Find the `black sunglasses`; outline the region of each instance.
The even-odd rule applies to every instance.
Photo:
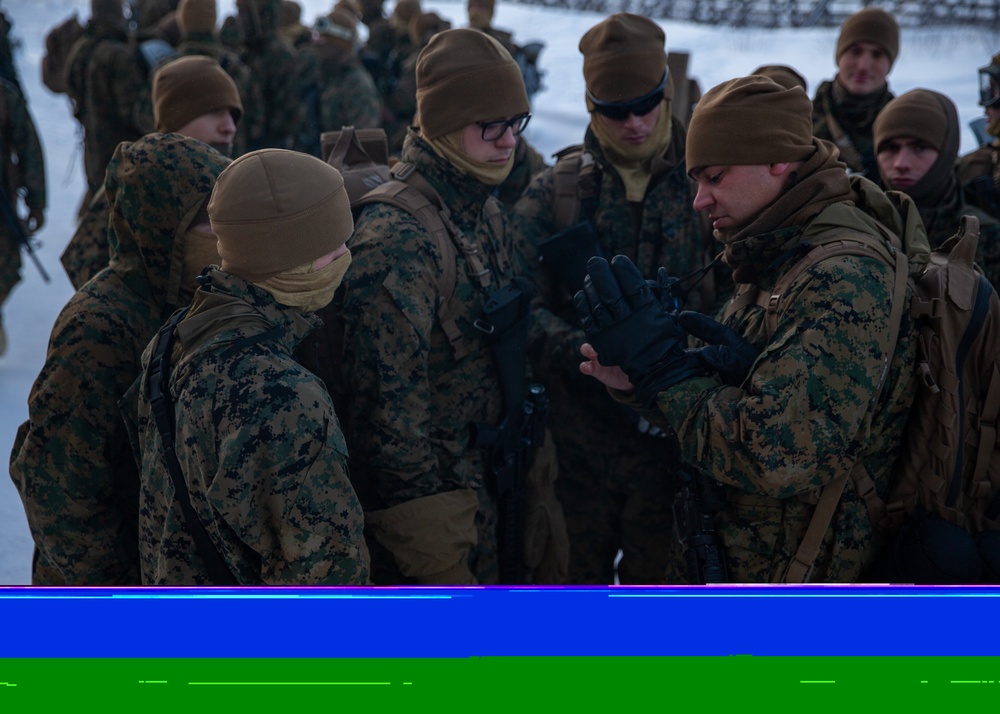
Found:
[[[481,129],[481,135],[484,142],[493,142],[499,140],[506,132],[508,128],[512,130],[513,136],[518,136],[524,131],[528,124],[532,115],[527,113],[513,117],[508,120],[500,120],[484,122],[475,122]]]
[[[594,106],[594,111],[615,121],[625,121],[631,114],[638,117],[645,116],[662,102],[664,89],[668,78],[669,70],[667,70],[658,86],[648,93],[638,98],[625,102],[609,102],[600,100],[593,96],[588,88],[586,95],[589,100]]]
[[[1000,105],[1000,67],[992,65],[978,69],[980,82],[980,98],[979,105],[983,107],[992,107]]]

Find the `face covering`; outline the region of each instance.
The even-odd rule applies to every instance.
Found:
[[[314,270],[315,261],[294,268],[267,279],[258,285],[269,292],[279,303],[300,309],[305,312],[314,312],[329,304],[342,281],[351,262],[351,254],[349,250],[319,270]]]
[[[201,273],[205,266],[219,264],[221,260],[217,250],[217,237],[213,231],[191,228],[183,236],[183,256],[180,289],[182,304],[186,304],[197,288],[195,280]]]
[[[513,166],[514,156],[514,150],[505,164],[498,166],[491,164],[472,160],[466,155],[462,139],[464,128],[449,134],[427,141],[434,151],[460,170],[486,185],[491,186],[499,185],[508,177]]]
[[[596,113],[592,115],[590,125],[604,152],[621,176],[626,189],[627,200],[631,202],[642,202],[651,177],[650,168],[653,158],[663,155],[670,143],[672,133],[671,104],[670,100],[664,99],[661,103],[658,117],[653,129],[646,141],[638,145],[625,144],[619,141],[617,136]]]

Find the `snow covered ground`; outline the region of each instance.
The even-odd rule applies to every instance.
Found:
[[[50,329],[59,311],[73,292],[57,260],[74,229],[74,214],[84,189],[80,136],[66,97],[50,93],[41,82],[39,69],[47,30],[76,11],[82,21],[89,15],[90,0],[5,0],[0,7],[14,24],[12,35],[21,41],[16,60],[46,155],[49,202],[39,255],[53,281],[45,285],[31,262],[25,261],[23,280],[6,305],[3,316],[9,342],[8,353],[0,359],[0,586],[30,583],[31,540],[20,499],[7,473],[10,450],[18,425],[27,418],[26,396],[43,363]],[[494,25],[513,31],[517,43],[539,40],[547,43],[540,60],[546,88],[534,97],[533,119],[527,131],[528,139],[546,155],[581,140],[587,120],[583,99],[582,59],[576,46],[581,35],[603,17],[598,14],[511,4],[499,2]],[[762,64],[789,64],[808,80],[810,94],[836,71],[833,55],[837,29],[736,30],[665,21],[668,49],[691,52],[690,73],[699,80],[703,91],[727,79],[746,74]],[[955,101],[964,127],[983,113],[977,105],[977,69],[1000,49],[1000,41],[993,32],[970,29],[904,29],[899,57],[888,79],[896,94],[919,86],[943,92]],[[464,2],[422,0],[423,7],[450,19],[455,27],[465,25]],[[330,10],[334,0],[300,0],[304,22]],[[962,135],[962,153],[975,149],[974,136],[967,128]],[[234,0],[219,1],[219,19],[234,13]]]

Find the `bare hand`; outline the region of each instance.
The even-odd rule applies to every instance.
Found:
[[[634,387],[625,373],[617,366],[605,366],[599,362],[597,353],[590,343],[584,343],[581,348],[580,353],[587,361],[581,363],[579,368],[582,374],[594,377],[607,386],[622,391],[632,391]]]

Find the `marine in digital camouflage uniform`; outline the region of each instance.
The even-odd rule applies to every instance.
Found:
[[[106,168],[118,144],[123,141],[134,141],[153,128],[141,125],[143,89],[147,80],[137,60],[137,53],[129,46],[126,34],[121,0],[92,0],[92,16],[86,27],[86,36],[75,45],[67,61],[67,89],[74,105],[74,112],[84,129],[84,162],[88,191],[87,199],[81,208],[85,208],[104,181]]]
[[[579,375],[579,347],[586,340],[571,300],[581,283],[569,284],[556,267],[539,260],[539,245],[565,227],[557,225],[556,170],[551,167],[535,177],[515,206],[512,224],[517,244],[532,268],[539,298],[534,311],[537,328],[532,337],[532,359],[539,379],[549,387],[551,399],[549,423],[555,437],[560,469],[558,494],[566,513],[572,543],[570,581],[574,583],[613,584],[613,562],[619,549],[624,553],[618,572],[620,583],[661,583],[666,565],[666,543],[671,537],[669,466],[677,458],[669,440],[641,432],[636,414],[613,403],[602,386]],[[637,98],[650,99],[640,111],[633,108],[624,121],[608,122],[590,100],[591,119],[582,148],[594,158],[594,186],[581,205],[578,220],[589,220],[603,256],[628,255],[647,278],[654,279],[660,266],[678,278],[702,267],[706,240],[702,223],[692,206],[693,194],[684,163],[685,133],[681,123],[671,118],[670,85],[662,86],[667,66],[663,31],[649,19],[621,12],[592,27],[580,42],[589,96],[626,105]],[[614,126],[634,137],[648,137],[636,148],[615,137]],[[593,246],[581,245],[573,250],[586,251],[583,261],[594,252]],[[692,306],[700,308],[699,293],[695,291]],[[584,192],[572,177],[572,189]]]
[[[436,34],[422,52],[417,65],[418,126],[408,134],[402,156],[440,197],[458,233],[474,247],[472,256],[456,250],[454,296],[440,294],[446,256],[429,230],[407,210],[381,202],[363,206],[350,246],[355,259],[345,283],[344,309],[346,382],[349,386],[348,441],[351,450],[352,478],[364,506],[375,584],[492,584],[498,583],[497,504],[483,451],[470,437],[474,423],[498,425],[505,409],[498,370],[484,333],[475,328],[489,291],[511,283],[517,272],[501,206],[489,194],[509,173],[515,142],[514,132],[529,107],[517,64],[497,42],[478,32],[456,28]],[[455,304],[456,352],[438,317],[444,303]],[[503,119],[515,123],[484,127],[477,123]],[[481,265],[488,288],[475,275]]]
[[[959,159],[957,165],[958,176],[967,200],[994,216],[1000,217],[1000,53],[993,56],[990,64],[979,69],[980,87],[980,97],[979,104],[984,107],[987,123],[986,130],[994,139]]]
[[[975,262],[996,289],[1000,284],[1000,217],[992,215],[968,202],[960,186],[955,167],[960,143],[960,125],[956,107],[950,99],[940,93],[924,89],[913,89],[892,100],[879,114],[873,128],[877,157],[882,184],[887,188],[905,192],[916,204],[933,249],[958,233],[962,216],[970,215],[979,219],[980,233]]]
[[[866,7],[846,19],[841,28],[835,52],[838,70],[834,79],[820,84],[813,99],[813,132],[815,136],[832,142],[838,146],[841,158],[852,173],[859,173],[877,183],[879,179],[872,137],[872,127],[877,114],[894,97],[885,80],[899,52],[899,27],[892,15],[878,7]]]
[[[46,191],[44,158],[35,127],[24,97],[16,85],[4,78],[0,78],[0,141],[3,153],[0,159],[0,180],[4,193],[0,200],[6,200],[19,217],[18,195],[22,195],[28,214],[24,224],[26,234],[30,235],[43,227],[46,204]],[[20,281],[21,258],[19,245],[6,221],[0,223],[0,310],[6,301],[15,285]],[[0,356],[6,351],[7,340],[0,315]]]
[[[244,155],[221,175],[208,209],[222,259],[221,268],[207,268],[188,312],[175,328],[170,373],[163,381],[172,398],[177,462],[194,510],[237,583],[279,585],[364,585],[369,583],[362,510],[349,479],[346,446],[329,396],[320,380],[291,357],[295,346],[320,323],[312,312],[329,302],[351,259],[344,245],[352,230],[350,207],[339,172],[317,159],[297,152],[271,149]],[[121,403],[127,415],[137,404],[135,435],[141,466],[139,533],[143,583],[182,586],[216,582],[196,546],[163,454],[163,442],[151,413],[149,385],[145,374]],[[155,342],[143,354],[143,364],[148,366]]]
[[[642,279],[623,260],[589,266],[592,293],[607,296],[594,300],[584,292],[578,294],[599,359],[622,366],[618,370],[588,362],[580,369],[623,391],[612,392],[637,407],[646,406],[676,432],[685,464],[723,485],[724,504],[714,518],[732,582],[781,582],[804,534],[820,492],[857,459],[884,497],[915,389],[915,341],[905,309],[891,363],[887,365],[894,270],[877,257],[837,256],[821,260],[792,282],[780,303],[774,333],[768,336],[764,312],[753,300],[756,290],[769,291],[810,245],[859,234],[880,237],[876,219],[898,233],[903,219],[885,194],[863,178],[851,183],[831,144],[811,137],[807,95],[799,88],[785,89],[765,77],[748,77],[725,82],[704,95],[693,114],[685,156],[699,187],[695,206],[707,212],[725,246],[725,260],[733,267],[738,289],[749,289],[749,299],[728,306],[725,335],[708,336],[706,319],[640,308],[640,293],[622,285]],[[873,562],[875,541],[865,502],[850,477],[821,543],[809,582],[855,582]],[[712,339],[703,351],[681,349],[687,329]],[[672,557],[669,582],[692,582],[679,557]],[[618,281],[635,311],[621,310],[607,279]],[[622,350],[607,339],[617,334],[623,342],[644,335]],[[911,237],[927,251],[926,237],[918,228]],[[739,120],[742,128],[736,135],[731,122]],[[680,545],[672,540],[670,548],[679,555]],[[642,366],[644,348],[649,364]]]
[[[231,155],[242,112],[241,100],[234,82],[212,58],[197,55],[178,58],[160,67],[154,77],[152,95],[155,130],[162,133],[176,132],[205,142],[227,157]],[[74,288],[79,289],[109,263],[108,224],[110,216],[110,206],[103,184],[81,217],[75,232],[61,255],[60,260]]]
[[[315,40],[302,48],[299,53],[308,66],[308,76],[302,79],[314,96],[314,101],[308,106],[303,128],[308,128],[315,147],[319,147],[320,136],[323,132],[340,130],[344,125],[359,128],[374,128],[382,125],[382,101],[374,82],[356,54],[357,36],[356,19],[345,10],[334,10],[327,16],[318,18],[315,25],[317,36]]]
[[[179,5],[177,15],[182,34],[181,39],[176,48],[176,57],[203,55],[214,59],[237,85],[243,110],[242,121],[238,124],[231,155],[235,158],[247,152],[255,137],[261,136],[265,129],[265,111],[262,87],[238,54],[222,44],[216,31],[216,0],[182,0]]]
[[[199,269],[215,255],[214,242],[199,241],[188,229],[229,159],[199,141],[174,134],[150,134],[135,142],[120,144],[109,167],[107,189],[111,205],[110,264],[73,296],[56,319],[44,365],[28,396],[29,419],[17,430],[9,472],[22,498],[35,546],[31,581],[38,585],[122,585],[139,583],[138,522],[138,472],[117,402],[140,372],[140,354],[172,310],[189,301]]]

